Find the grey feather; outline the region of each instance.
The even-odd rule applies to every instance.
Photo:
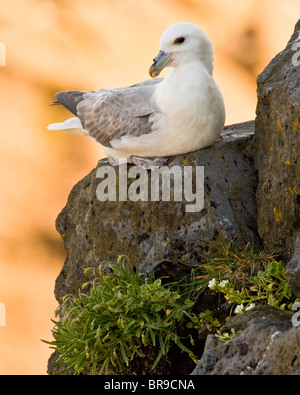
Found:
[[[152,123],[149,119],[150,115],[158,111],[158,110],[152,98],[157,83],[161,82],[163,79],[153,79],[127,87],[112,89],[101,89],[93,92],[75,91],[68,91],[60,92],[55,95],[57,100],[75,115],[79,118],[84,129],[88,131],[90,136],[104,146],[111,147],[110,140],[117,139],[125,135],[132,136],[138,136],[152,132]]]
[[[84,91],[73,90],[75,91],[64,91],[56,93],[55,96],[59,104],[61,104],[71,112],[75,115],[77,115],[77,106],[79,102],[83,100],[84,93],[88,93]]]

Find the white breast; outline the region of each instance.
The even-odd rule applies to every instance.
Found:
[[[220,135],[224,126],[225,114],[223,98],[215,82],[201,62],[194,62],[171,70],[163,82],[158,85],[153,97],[159,110],[160,115],[154,115],[154,132],[149,134],[138,137],[123,136],[120,140],[113,142],[113,149],[105,149],[106,153],[116,159],[122,157],[128,157],[132,155],[145,157],[166,156],[172,156],[191,152],[211,145]]]

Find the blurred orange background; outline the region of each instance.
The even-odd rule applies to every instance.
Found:
[[[65,204],[72,186],[94,168],[103,154],[100,146],[86,138],[61,132],[50,132],[45,128],[49,123],[61,121],[72,115],[59,106],[49,107],[56,91],[71,89],[89,90],[128,85],[148,79],[148,69],[158,51],[161,33],[171,24],[181,21],[192,22],[201,27],[212,40],[215,50],[215,78],[223,93],[227,112],[226,124],[241,122],[255,118],[256,96],[256,77],[276,54],[284,48],[300,15],[300,4],[299,0],[128,0],[11,0],[0,4],[0,41],[5,47],[6,66],[0,66],[0,141],[1,211],[0,234],[0,302],[6,306],[6,326],[0,326],[0,374],[46,374],[47,364],[51,351],[40,339],[51,339],[51,323],[57,303],[54,297],[55,280],[61,270],[65,257],[61,241],[55,229],[55,219]]]

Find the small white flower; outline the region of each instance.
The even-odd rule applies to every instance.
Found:
[[[250,303],[249,306],[244,310],[247,311],[253,309],[255,307],[255,303]]]
[[[209,281],[208,286],[210,289],[214,289],[217,285],[217,282],[215,278],[213,278],[213,279]]]
[[[228,280],[224,280],[220,282],[222,283],[219,284],[219,287],[223,288],[227,287],[225,286],[230,282]]]
[[[239,314],[243,314],[244,306],[243,304],[239,304],[241,305],[237,305],[234,311],[234,313],[238,315]]]

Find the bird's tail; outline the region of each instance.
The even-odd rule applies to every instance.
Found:
[[[90,135],[89,134],[85,129],[83,129],[80,119],[76,117],[72,117],[74,118],[67,119],[66,121],[60,123],[56,123],[48,125],[47,129],[50,130],[60,130],[75,134],[86,136]]]

